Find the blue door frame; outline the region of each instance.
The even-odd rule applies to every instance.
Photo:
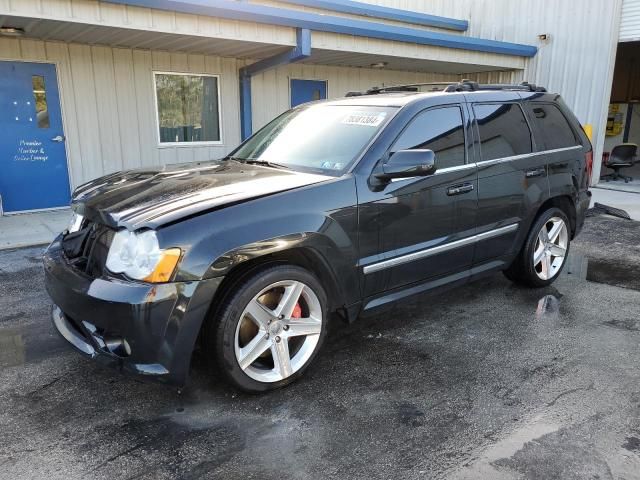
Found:
[[[309,102],[319,100],[327,99],[327,81],[296,79],[292,79],[290,82],[290,105],[292,108],[298,105]]]
[[[70,198],[70,187],[57,77],[55,65],[47,63],[0,61],[0,191],[3,212],[10,213],[56,208],[68,206]]]

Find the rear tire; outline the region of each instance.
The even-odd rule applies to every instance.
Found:
[[[207,350],[215,352],[215,359],[219,369],[230,383],[239,389],[249,393],[258,393],[280,388],[291,383],[300,377],[312,362],[325,340],[327,329],[327,297],[324,289],[315,276],[303,268],[289,265],[277,265],[252,271],[234,286],[231,292],[225,296],[215,318],[210,319],[211,324],[206,333]]]
[[[536,219],[519,254],[508,269],[504,271],[505,276],[513,282],[531,287],[538,288],[549,285],[557,279],[566,263],[570,246],[570,225],[568,217],[561,209],[555,207],[542,212]]]

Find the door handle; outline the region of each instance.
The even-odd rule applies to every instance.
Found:
[[[51,139],[52,141],[60,143],[65,141],[65,137],[61,135],[59,135]]]
[[[526,171],[525,176],[528,178],[542,176],[546,174],[546,172],[545,168],[537,168],[539,169],[535,169]]]
[[[473,191],[474,187],[473,184],[469,183],[464,183],[466,184],[463,184],[451,186],[447,189],[447,195],[450,196],[462,194],[467,193]]]

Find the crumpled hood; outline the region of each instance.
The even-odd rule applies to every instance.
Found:
[[[263,196],[328,180],[334,177],[303,173],[228,160],[177,166],[154,170],[137,170],[120,172],[96,179],[77,188],[72,199],[72,206],[75,211],[113,227],[125,227],[133,230],[144,227],[155,228],[186,216]]]

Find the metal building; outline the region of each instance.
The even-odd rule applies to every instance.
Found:
[[[67,204],[70,190],[87,180],[118,170],[218,158],[233,149],[244,137],[290,106],[314,99],[340,97],[348,91],[398,83],[471,79],[486,82],[518,82],[526,80],[560,93],[584,124],[592,126],[596,159],[601,157],[618,38],[640,38],[640,0],[617,0],[457,0],[241,0],[0,0],[0,191],[4,213],[54,208]],[[599,178],[599,161],[595,164],[594,178]]]

